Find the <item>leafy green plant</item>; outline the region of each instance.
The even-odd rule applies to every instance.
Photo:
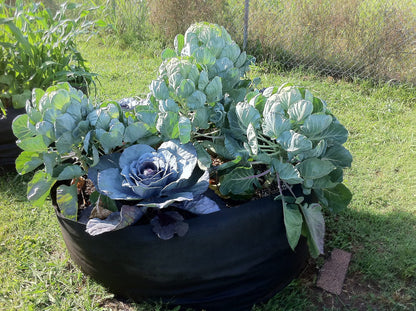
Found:
[[[223,27],[207,23],[197,23],[175,39],[175,49],[166,49],[162,54],[163,63],[159,68],[159,77],[150,84],[150,92],[146,99],[138,101],[133,109],[124,109],[116,102],[93,103],[81,92],[64,83],[44,90],[34,89],[31,101],[26,106],[27,114],[18,117],[13,124],[13,130],[23,151],[15,163],[19,173],[23,174],[44,165],[43,170],[36,173],[28,186],[28,199],[37,204],[42,203],[55,182],[88,176],[102,198],[94,198],[95,210],[108,209],[103,218],[88,221],[87,230],[91,235],[121,229],[138,221],[149,208],[157,208],[153,223],[156,233],[163,238],[170,238],[175,234],[182,235],[186,232],[181,215],[160,212],[169,206],[199,214],[216,211],[215,206],[204,211],[195,208],[200,200],[205,200],[203,206],[210,202],[200,197],[207,189],[209,172],[212,187],[220,197],[237,201],[254,199],[257,190],[264,190],[282,202],[288,243],[294,250],[302,234],[307,238],[311,255],[316,256],[322,253],[325,228],[322,207],[334,213],[345,209],[351,200],[351,193],[343,183],[343,169],[351,166],[352,156],[344,146],[349,133],[327,107],[326,103],[306,89],[289,84],[259,90],[255,89],[256,81],[248,79],[246,74],[253,59],[242,52]],[[78,184],[60,186],[57,191],[57,201],[63,214],[74,219],[78,217]],[[165,224],[176,224],[166,229],[156,217],[169,217]]]
[[[341,145],[347,141],[348,132],[330,112],[325,102],[314,96],[305,88],[284,84],[280,88],[270,87],[261,92],[256,91],[248,94],[245,101],[238,103],[231,108],[227,115],[228,123],[218,134],[211,144],[212,151],[220,150],[233,160],[217,167],[219,191],[224,195],[239,199],[253,196],[255,189],[273,187],[277,189],[276,200],[282,200],[287,237],[290,245],[294,249],[301,235],[307,236],[310,253],[315,256],[323,253],[325,225],[321,209],[325,207],[332,212],[338,212],[346,208],[351,199],[351,193],[343,183],[343,169],[351,166],[352,157],[348,150]],[[306,197],[311,195],[317,199],[315,203]],[[294,191],[301,187],[301,192]]]
[[[191,26],[184,35],[180,34],[175,37],[175,49],[167,49],[162,52],[163,62],[159,69],[159,77],[151,83],[148,97],[144,104],[136,107],[137,118],[161,133],[163,139],[180,139],[183,144],[191,141],[191,136],[206,135],[210,127],[221,127],[225,120],[226,112],[231,104],[243,100],[248,91],[252,88],[255,82],[246,78],[250,64],[254,63],[254,58],[241,51],[224,28],[217,25],[206,23],[198,23]],[[148,124],[147,113],[152,113],[155,117],[152,124]],[[200,157],[202,148],[197,148]]]
[[[85,93],[95,74],[90,73],[85,60],[77,49],[76,38],[92,31],[96,24],[86,19],[90,11],[84,10],[77,19],[67,19],[67,11],[77,7],[66,3],[61,5],[55,16],[41,3],[31,3],[24,6],[19,0],[14,7],[10,7],[2,0],[0,8],[0,56],[1,60],[0,71],[0,84],[1,92],[0,96],[3,112],[6,107],[22,108],[30,97],[32,88],[39,88],[44,89],[58,82],[68,81],[73,87],[83,88]]]
[[[127,145],[152,134],[143,126],[137,122],[128,111],[123,112],[118,102],[105,102],[98,105],[94,103],[80,91],[72,87],[67,82],[50,87],[45,91],[38,89],[33,89],[32,98],[26,105],[26,113],[19,116],[14,120],[12,128],[15,135],[18,139],[17,144],[23,151],[16,160],[16,168],[19,174],[24,174],[40,168],[35,174],[28,186],[28,199],[38,206],[42,204],[56,181],[71,179],[86,175],[89,167],[98,164],[100,154],[107,153],[120,146]]]

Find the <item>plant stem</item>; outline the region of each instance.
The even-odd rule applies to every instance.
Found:
[[[286,203],[284,199],[282,186],[281,184],[281,180],[279,175],[277,171],[276,174],[276,175],[278,187],[280,194],[283,207],[287,206],[286,205]]]
[[[269,172],[270,174],[271,169],[269,169],[259,174],[255,175],[249,176],[242,178],[242,180],[252,179],[253,178],[257,178],[267,175]]]

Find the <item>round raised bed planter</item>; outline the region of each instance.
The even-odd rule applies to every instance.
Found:
[[[161,240],[153,233],[151,225],[138,225],[92,237],[85,230],[85,225],[65,218],[56,210],[63,237],[72,260],[80,267],[83,272],[106,287],[114,294],[137,301],[150,300],[162,301],[170,304],[208,310],[250,310],[253,304],[265,301],[287,285],[297,276],[305,265],[308,257],[308,251],[306,240],[302,238],[294,252],[289,246],[286,237],[281,202],[269,197],[245,203],[237,207],[223,208],[219,212],[188,219],[189,231],[184,237],[175,237],[169,240]]]

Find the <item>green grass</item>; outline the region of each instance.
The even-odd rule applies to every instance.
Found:
[[[353,167],[346,171],[346,183],[355,195],[347,211],[327,219],[326,254],[316,260],[312,260],[304,273],[289,286],[263,306],[255,306],[254,311],[301,310],[411,310],[416,309],[416,184],[413,179],[416,174],[416,126],[414,122],[416,118],[416,88],[404,85],[374,85],[368,81],[349,82],[321,77],[306,71],[279,72],[264,63],[253,68],[250,75],[262,77],[262,86],[279,85],[288,81],[307,87],[315,94],[326,100],[331,110],[350,131],[350,137],[346,145],[354,157]],[[59,231],[59,227],[50,201],[41,208],[34,208],[25,200],[25,187],[30,178],[17,176],[12,173],[0,172],[0,310],[166,310],[166,306],[159,304],[133,304],[115,300],[111,294],[82,273],[70,260]],[[99,73],[98,99],[118,99],[147,93],[147,85],[156,77],[161,49],[153,42],[122,49],[108,41],[93,40],[80,46],[81,52],[90,63],[92,70]],[[338,297],[324,292],[316,288],[317,271],[333,248],[340,248],[353,254],[342,294]]]

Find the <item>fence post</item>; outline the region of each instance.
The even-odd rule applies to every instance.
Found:
[[[248,28],[249,10],[249,0],[245,0],[245,6],[244,23],[244,33],[243,46],[243,50],[245,50],[247,45],[248,33]]]

